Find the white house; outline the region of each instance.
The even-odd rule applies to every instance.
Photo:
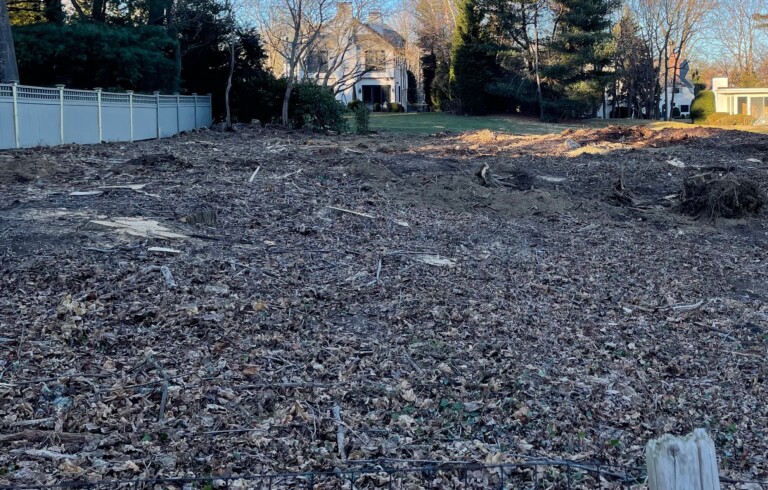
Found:
[[[681,117],[690,117],[690,110],[692,102],[695,96],[695,92],[693,83],[685,77],[687,70],[686,68],[684,72],[681,68],[681,74],[677,78],[674,88],[671,80],[667,85],[666,90],[666,94],[662,91],[659,109],[662,116],[666,114],[674,115],[674,108],[679,108]],[[671,99],[674,92],[674,103]]]
[[[336,16],[327,24],[315,48],[300,65],[298,72],[299,78],[310,78],[334,88],[337,99],[345,103],[360,99],[372,108],[374,104],[386,105],[396,102],[407,110],[408,77],[404,53],[405,41],[403,37],[384,22],[382,13],[374,11],[369,13],[366,23],[353,16],[352,4],[348,2],[338,2]]]
[[[736,115],[751,115],[753,119],[753,124],[768,124],[768,88],[729,88],[728,77],[712,78],[712,89],[715,95],[715,111],[718,112]]]
[[[659,99],[659,114],[663,117],[667,114],[674,115],[674,108],[679,108],[681,117],[690,117],[690,108],[695,95],[694,85],[687,77],[689,62],[685,59],[675,71],[672,64],[670,67],[669,79],[664,90],[658,95]],[[606,87],[606,103],[600,106],[597,114],[599,118],[610,117],[614,110],[612,102],[608,99],[609,89]],[[626,103],[623,104],[616,106],[617,112],[624,114],[628,117],[640,117],[640,114],[630,113],[626,107]],[[664,80],[659,80],[662,85]],[[673,76],[675,80],[673,88]]]

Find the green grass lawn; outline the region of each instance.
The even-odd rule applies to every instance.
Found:
[[[568,123],[542,123],[535,118],[519,116],[459,116],[448,113],[434,112],[430,113],[372,113],[369,126],[374,131],[385,132],[420,134],[429,134],[443,131],[456,132],[464,132],[486,129],[498,132],[506,132],[516,134],[546,134],[559,133],[566,129],[598,128],[614,125],[628,126],[635,125],[647,125],[653,129],[674,128],[691,128],[699,126],[683,120],[666,122],[662,121],[618,119],[593,119]],[[768,133],[768,126],[740,126],[738,127],[720,127],[724,129]],[[354,128],[354,122],[350,119],[350,126]]]
[[[420,133],[434,133],[442,131],[460,132],[486,129],[494,131],[500,131],[518,134],[542,134],[559,133],[568,128],[575,129],[584,128],[603,127],[613,124],[636,124],[641,121],[632,121],[602,120],[598,119],[568,124],[543,123],[534,118],[518,116],[459,116],[447,113],[431,112],[433,113],[377,113],[371,114],[370,129],[382,132]]]

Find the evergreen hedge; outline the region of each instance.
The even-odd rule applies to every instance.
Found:
[[[710,115],[715,113],[715,95],[713,91],[709,90],[700,90],[692,102],[690,113],[691,117],[693,123],[704,123]]]

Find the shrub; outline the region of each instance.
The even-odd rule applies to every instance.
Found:
[[[710,90],[701,90],[695,97],[692,103],[690,112],[692,121],[694,123],[703,123],[711,114],[715,113],[715,94]]]
[[[393,112],[402,112],[402,107],[399,103],[395,102],[394,102],[390,104],[390,111]]]
[[[375,103],[373,107],[373,111],[376,112],[381,112],[381,104],[379,103]]]
[[[347,105],[347,109],[353,112],[356,111],[358,107],[364,106],[363,102],[359,100],[351,100]]]
[[[681,112],[679,107],[673,107],[672,110],[672,118],[673,118],[677,119],[681,117]]]
[[[270,123],[279,122],[281,117],[282,104],[287,82],[284,78],[277,79],[268,73],[261,77],[255,77],[244,80],[234,80],[231,95],[231,103],[237,120],[246,122],[256,119],[263,123]]]
[[[753,124],[753,117],[749,115],[733,115],[726,113],[711,113],[703,122],[703,124],[714,126],[745,126]]]
[[[294,105],[291,118],[294,127],[298,128],[325,129],[340,131],[346,131],[346,121],[344,117],[345,108],[343,104],[335,99],[333,92],[329,89],[310,82],[303,82],[295,85],[293,95]]]
[[[355,123],[355,131],[357,134],[364,135],[369,133],[369,127],[370,113],[367,107],[363,104],[356,104],[353,111]]]

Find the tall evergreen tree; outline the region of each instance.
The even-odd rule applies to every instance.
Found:
[[[657,82],[658,74],[653,64],[653,54],[640,36],[638,25],[626,8],[621,19],[613,30],[613,65],[612,82],[608,91],[613,110],[609,117],[632,117],[639,118],[650,117],[650,108],[654,103],[654,86]]]
[[[545,102],[545,110],[552,116],[577,118],[591,116],[595,114],[601,100],[605,85],[611,78],[605,72],[605,68],[611,63],[612,55],[609,46],[611,21],[609,16],[618,6],[618,0],[554,0],[554,10],[559,13],[556,32],[549,44],[550,59],[548,65],[541,68],[543,73],[550,83],[550,96]]]
[[[15,53],[14,44],[6,0],[0,0],[0,82],[6,83],[7,82],[19,81],[19,76]]]
[[[452,48],[451,67],[451,81],[454,87],[458,105],[457,109],[460,113],[471,114],[483,114],[488,112],[488,98],[486,87],[492,77],[494,61],[487,29],[484,25],[484,12],[478,0],[460,0],[457,22]]]

